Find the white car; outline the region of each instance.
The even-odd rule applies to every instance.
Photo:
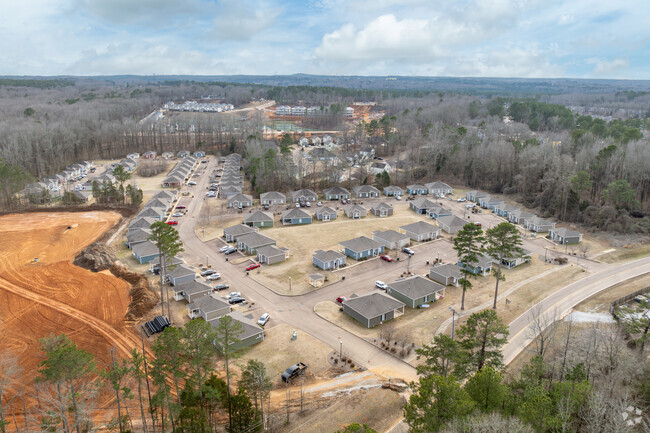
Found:
[[[225,297],[228,299],[235,297],[241,297],[241,293],[239,292],[231,292]]]
[[[398,200],[398,201],[402,199],[401,196],[397,195],[396,197],[395,195],[396,200]]]
[[[466,208],[469,208],[467,209],[475,207],[477,205],[474,203],[470,203],[466,205]]]
[[[222,253],[226,252],[229,248],[232,248],[228,245],[225,246],[220,248],[219,252]]]
[[[189,187],[190,186],[194,186],[198,184],[194,181],[192,181],[188,182]]]
[[[386,290],[387,286],[387,284],[385,282],[381,281],[376,281],[375,284],[376,287],[383,290]]]
[[[260,326],[264,326],[270,319],[270,314],[268,313],[264,313],[257,322]]]
[[[214,191],[210,191],[206,193],[206,197],[216,197],[216,193]]]
[[[221,279],[221,277],[220,273],[214,273],[216,274],[209,275],[206,279],[206,280],[211,281],[217,280]]]
[[[306,207],[311,207],[311,206],[310,202],[307,202],[305,203]]]
[[[174,217],[182,217],[183,215],[182,213],[178,212],[176,213],[175,213],[171,216]]]
[[[322,202],[318,201],[320,202],[317,202],[317,206],[320,206],[318,207],[322,206]]]

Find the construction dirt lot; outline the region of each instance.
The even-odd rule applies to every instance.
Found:
[[[32,386],[40,360],[39,351],[39,339],[65,333],[81,348],[93,353],[101,365],[110,361],[110,349],[115,347],[119,355],[125,355],[134,347],[138,347],[140,338],[132,332],[124,318],[128,308],[130,284],[107,271],[95,273],[72,264],[72,260],[84,248],[95,241],[120,220],[118,212],[95,212],[10,214],[0,217],[0,324],[3,348],[18,358],[22,376],[17,382],[25,385],[29,390]],[[27,410],[36,402],[27,400]]]

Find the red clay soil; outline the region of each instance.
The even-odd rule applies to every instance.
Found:
[[[118,212],[98,212],[80,213],[43,213],[11,214],[0,217],[0,340],[3,349],[12,352],[18,359],[23,372],[20,382],[30,389],[40,361],[39,339],[64,332],[80,347],[94,354],[100,366],[109,363],[111,347],[116,347],[118,354],[125,356],[134,347],[139,347],[140,339],[124,320],[128,308],[130,284],[108,273],[95,273],[72,264],[72,260],[88,245],[95,241],[120,220]],[[108,400],[102,397],[103,403],[108,404]],[[27,401],[28,410],[31,402]]]

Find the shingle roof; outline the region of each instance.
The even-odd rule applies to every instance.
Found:
[[[458,279],[462,278],[463,275],[460,268],[457,264],[444,264],[440,265],[437,265],[431,268],[430,271],[436,273],[445,277],[453,277]]]
[[[418,234],[423,234],[437,232],[438,228],[431,224],[421,221],[413,223],[403,226],[401,226],[400,229],[413,233]]]
[[[374,193],[379,194],[379,190],[376,188],[370,185],[361,185],[356,188],[355,189],[356,194],[363,193]]]
[[[256,230],[249,226],[242,224],[239,224],[225,228],[224,229],[224,234],[229,236],[236,237],[244,235],[255,232]]]
[[[392,243],[393,242],[398,242],[405,239],[409,239],[409,235],[400,233],[394,230],[389,230],[385,231],[373,231],[373,237],[377,237]]]
[[[138,228],[148,228],[155,222],[159,221],[160,220],[154,218],[148,217],[139,217],[135,219],[129,224],[128,229],[130,230]]]
[[[268,221],[272,222],[274,221],[273,216],[268,213],[261,211],[258,210],[248,215],[244,218],[244,222],[268,222]]]
[[[575,237],[580,236],[583,234],[577,231],[564,228],[555,228],[551,230],[553,231],[553,233],[563,237]]]
[[[418,184],[410,184],[412,185],[407,185],[407,189],[411,190],[420,189],[427,189],[424,185]]]
[[[337,214],[337,211],[328,206],[324,206],[324,207],[317,209],[315,213],[317,215],[327,214],[331,215],[333,214]]]
[[[384,202],[378,202],[380,203],[376,203],[371,206],[371,210],[376,210],[389,209],[393,209],[392,205],[389,204]]]
[[[257,334],[264,333],[263,329],[258,326],[255,321],[251,319],[246,317],[240,312],[236,311],[232,311],[232,312],[228,314],[232,319],[238,322],[242,325],[243,332],[236,337],[240,340],[243,340]],[[220,320],[214,320],[209,323],[216,329],[214,330],[218,329],[219,323]]]
[[[188,305],[192,309],[199,309],[206,314],[226,308],[229,308],[229,304],[223,301],[217,299],[209,295],[205,295],[198,298]]]
[[[252,202],[252,197],[250,196],[239,193],[227,199],[227,203],[232,203],[236,201],[239,202]]]
[[[360,237],[341,242],[340,243],[343,247],[347,248],[355,252],[359,252],[364,251],[371,249],[377,249],[383,246],[376,241],[364,236]]]
[[[132,242],[136,242],[148,240],[148,239],[151,234],[151,230],[146,228],[141,228],[139,229],[135,229],[128,232],[126,236],[127,242],[131,243]]]
[[[450,227],[463,227],[464,225],[468,224],[468,222],[462,218],[458,217],[454,215],[446,215],[439,218],[438,217],[438,222],[441,224],[446,225]]]
[[[339,252],[331,250],[324,251],[322,250],[317,250],[313,255],[316,259],[321,261],[323,262],[327,262],[345,257],[345,255]]]
[[[387,286],[411,299],[417,299],[444,289],[444,286],[419,275],[418,275],[401,280],[398,280],[389,284]]]
[[[144,241],[146,242],[139,243],[133,246],[132,250],[136,255],[141,257],[153,255],[159,253],[159,248],[155,244],[150,241]]]
[[[195,275],[195,273],[194,269],[193,269],[188,266],[184,264],[182,264],[175,266],[169,273],[169,275],[173,276],[174,278],[178,278],[184,276],[191,275]]]
[[[317,196],[317,195],[314,191],[307,189],[304,189],[300,190],[294,191],[290,194],[295,201],[296,198],[300,198],[302,196],[308,197]]]
[[[262,200],[266,200],[266,199],[270,200],[274,200],[281,199],[286,200],[286,199],[285,195],[279,192],[275,191],[270,191],[261,194],[260,197]]]
[[[261,234],[254,232],[237,237],[237,241],[251,248],[255,248],[271,244],[275,244],[275,240]]]
[[[419,209],[430,208],[437,205],[436,203],[424,197],[422,197],[412,201],[412,204]]]
[[[371,319],[377,317],[405,306],[405,304],[391,297],[378,293],[373,293],[366,295],[344,301],[343,305],[347,306],[367,319]]]
[[[447,184],[442,182],[436,181],[437,182],[433,182],[425,184],[425,185],[429,190],[438,189],[451,189],[451,187]]]
[[[403,189],[397,186],[392,185],[384,188],[385,191],[399,192],[403,192]]]
[[[348,195],[350,194],[348,190],[344,188],[337,186],[326,189],[326,190],[323,191],[324,194],[329,195],[340,195],[345,194],[343,195]]]
[[[269,246],[264,246],[256,249],[256,252],[267,257],[272,257],[282,255],[286,255],[285,251],[284,251],[276,246],[272,245],[267,245]]]
[[[206,283],[202,281],[193,280],[179,284],[174,287],[175,292],[181,291],[185,292],[185,294],[190,296],[195,294],[208,292],[212,292],[212,287]]]
[[[292,208],[294,209],[287,210],[282,212],[282,217],[283,219],[290,218],[288,219],[305,218],[310,218],[312,217],[308,213],[301,209],[297,208]]]

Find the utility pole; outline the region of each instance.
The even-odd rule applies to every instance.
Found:
[[[455,319],[456,311],[450,306],[448,307],[452,314],[452,321],[451,336],[452,341],[454,338],[454,331]]]
[[[339,338],[340,347],[339,356],[339,362],[341,362],[342,358],[342,345],[343,343],[340,337]]]

